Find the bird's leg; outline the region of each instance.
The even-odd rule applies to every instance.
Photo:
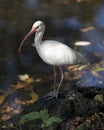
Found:
[[[56,68],[57,67],[53,66],[54,74],[54,92],[56,92],[56,73],[57,75],[56,71]]]
[[[64,76],[63,71],[61,67],[59,67],[60,72],[61,76],[61,78],[56,92],[56,99],[58,96],[59,90],[63,80]]]
[[[64,76],[62,68],[60,66],[59,68],[61,76],[61,77],[57,90],[56,89],[56,67],[54,65],[54,91],[53,91],[49,93],[45,96],[43,97],[49,97],[46,99],[51,99],[55,97],[57,100],[58,96],[59,90],[63,80]]]

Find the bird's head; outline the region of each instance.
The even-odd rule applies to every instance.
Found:
[[[24,38],[21,43],[19,47],[19,53],[21,49],[21,48],[23,44],[32,34],[36,32],[40,32],[43,31],[44,33],[45,25],[42,21],[36,21],[33,25],[31,29],[28,33]]]
[[[32,28],[33,32],[37,32],[42,31],[45,29],[45,24],[41,21],[37,21],[33,24]]]

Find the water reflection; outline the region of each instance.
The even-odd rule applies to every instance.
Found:
[[[96,12],[95,14],[94,21],[93,25],[95,25],[94,28],[86,32],[82,33],[81,41],[82,40],[90,41],[92,44],[89,46],[85,47],[85,48],[84,50],[87,55],[88,59],[92,62],[99,61],[103,60],[104,56],[104,29],[103,31],[104,27],[104,21],[103,23],[104,19],[104,14],[103,16],[104,12],[104,5],[102,6],[100,6]]]
[[[95,14],[94,22],[96,27],[101,30],[104,31],[104,4],[102,5],[98,8],[98,9]]]
[[[84,47],[83,50],[85,54],[86,52],[86,55],[89,61],[92,62],[104,60],[103,59],[104,55],[103,57],[104,49],[104,44],[103,43],[104,39],[103,34],[104,36],[104,32],[102,32],[102,31],[95,28],[93,29],[88,31],[82,34],[81,40],[90,41],[91,43],[91,45],[89,46]]]
[[[10,87],[14,80],[17,80],[18,75],[22,73],[27,73],[27,72],[34,77],[43,75],[43,77],[46,70],[48,74],[49,73],[50,73],[47,69],[47,65],[43,64],[42,62],[36,54],[34,50],[30,45],[33,41],[33,37],[29,39],[23,51],[21,54],[18,54],[18,47],[22,39],[26,33],[30,28],[33,22],[38,19],[45,21],[47,24],[45,35],[44,39],[56,39],[65,43],[72,47],[74,46],[73,42],[81,40],[87,41],[91,41],[92,44],[89,46],[77,48],[84,54],[85,54],[89,61],[93,63],[97,61],[98,66],[101,61],[102,61],[104,57],[103,52],[104,54],[104,30],[103,32],[104,24],[103,20],[104,18],[104,5],[100,6],[96,11],[98,5],[104,3],[100,1],[101,2],[95,1],[97,2],[87,1],[77,2],[77,0],[73,1],[62,1],[64,0],[58,1],[54,0],[50,1],[45,1],[37,0],[35,1],[31,0],[17,1],[13,2],[10,0],[9,4],[5,0],[0,3],[1,9],[0,16],[1,14],[0,23],[0,41],[1,45],[0,54],[0,61],[2,65],[0,65],[1,69],[0,71],[1,81],[0,83],[2,87],[6,88]],[[96,80],[94,80],[92,73],[86,70],[86,73],[84,77],[80,78],[80,81],[83,81],[82,84],[83,86],[83,83],[88,81],[87,86],[92,86],[92,85],[96,86],[101,84],[97,84]],[[93,25],[94,29],[86,31],[87,32],[81,32],[81,28],[89,27],[89,25]],[[102,72],[98,74],[101,76],[99,77],[103,77],[103,72]],[[88,78],[90,74],[92,77],[89,82]],[[91,15],[94,14],[91,12],[95,12],[95,16]],[[102,65],[97,67],[99,68],[104,66]],[[91,65],[95,67],[95,64]],[[98,76],[96,78],[99,80]]]
[[[61,41],[74,49],[74,42],[81,40],[87,41],[91,41],[91,45],[76,48],[84,54],[91,63],[87,68],[83,69],[79,69],[78,73],[75,69],[72,73],[70,73],[71,69],[68,72],[68,69],[66,70],[68,74],[66,79],[69,87],[71,82],[76,78],[75,82],[73,82],[75,86],[82,87],[100,87],[104,88],[104,45],[104,5],[102,5],[103,1],[101,0],[97,0],[93,1],[89,0],[68,0],[70,1],[62,0],[52,0],[48,1],[48,0],[44,1],[40,0],[22,0],[18,1],[14,0],[9,0],[7,3],[7,0],[0,0],[0,60],[0,106],[4,116],[4,113],[9,109],[10,115],[13,114],[13,110],[17,109],[18,114],[22,110],[24,105],[30,104],[36,101],[38,96],[37,95],[43,96],[51,88],[53,83],[52,73],[52,67],[49,66],[43,63],[40,58],[37,54],[35,50],[30,46],[33,41],[33,37],[30,38],[24,46],[20,55],[18,52],[18,48],[21,41],[25,35],[31,27],[31,26],[35,21],[40,19],[46,23],[46,31],[43,39],[55,39]],[[20,82],[18,78],[19,74],[27,74],[31,77],[28,80]],[[90,25],[94,28],[87,31],[80,31],[84,28],[89,28]],[[5,93],[3,96],[1,89],[3,89]],[[28,102],[24,98],[29,98]],[[36,91],[39,93],[35,94],[35,92]],[[101,6],[97,8],[100,4]],[[7,120],[7,118],[4,119]]]
[[[17,68],[18,64],[17,66],[17,61],[12,59],[7,59],[7,60],[4,65],[4,73],[5,75],[3,77],[2,82],[1,86],[2,85],[1,87],[4,89],[8,89],[8,87],[9,87],[16,81],[18,73],[18,66]]]
[[[19,60],[20,60],[20,64],[25,67],[27,66],[28,67],[33,65],[34,63],[33,64],[34,59],[32,54],[27,52],[22,54],[21,53]]]
[[[33,9],[33,10],[38,8],[40,0],[34,0],[36,1],[32,0],[26,0],[26,2],[27,8],[32,9]]]
[[[92,63],[88,70],[87,70],[85,75],[83,75],[77,85],[79,86],[83,86],[85,83],[85,86],[89,87],[92,86],[102,87],[103,89],[104,85],[103,79],[104,75],[104,70],[101,68],[104,68],[104,61],[103,63],[104,57],[104,21],[103,23],[104,19],[104,5],[103,5],[99,7],[95,14],[94,19],[93,28],[88,30],[89,31],[82,32],[81,39],[81,40],[90,41],[91,43],[91,45],[83,47],[80,47],[80,50],[85,54],[87,58],[90,62],[91,63]],[[102,69],[102,71],[99,71],[98,73],[97,69]],[[94,74],[93,72],[94,70]]]
[[[85,26],[77,16],[75,16],[71,18],[61,19],[54,19],[54,21],[53,22],[55,27],[58,28],[58,29],[60,32],[61,33],[64,35],[65,35],[64,32],[67,31],[67,33],[69,29],[76,31],[81,31],[79,30],[85,27]]]
[[[80,30],[85,27],[85,26],[77,16],[74,16],[74,17],[62,19],[58,19],[57,17],[57,19],[53,19],[51,22],[54,27],[55,27],[57,31],[56,40],[57,40],[66,44],[71,47],[73,47],[73,45],[72,41],[73,41],[72,39],[74,38],[74,41],[78,38],[80,34]]]

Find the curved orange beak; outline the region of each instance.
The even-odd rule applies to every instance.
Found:
[[[32,28],[29,32],[24,38],[21,43],[19,47],[19,52],[20,52],[24,42],[35,32],[36,32],[36,28],[32,27]]]

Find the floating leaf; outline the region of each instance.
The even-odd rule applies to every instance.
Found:
[[[18,78],[22,81],[24,81],[28,79],[29,77],[29,75],[27,74],[23,74],[25,75],[19,75]]]
[[[86,46],[91,45],[91,42],[87,41],[79,41],[74,43],[76,44],[74,45],[79,46]]]
[[[100,71],[104,71],[104,68],[99,68],[95,71],[99,72]]]

